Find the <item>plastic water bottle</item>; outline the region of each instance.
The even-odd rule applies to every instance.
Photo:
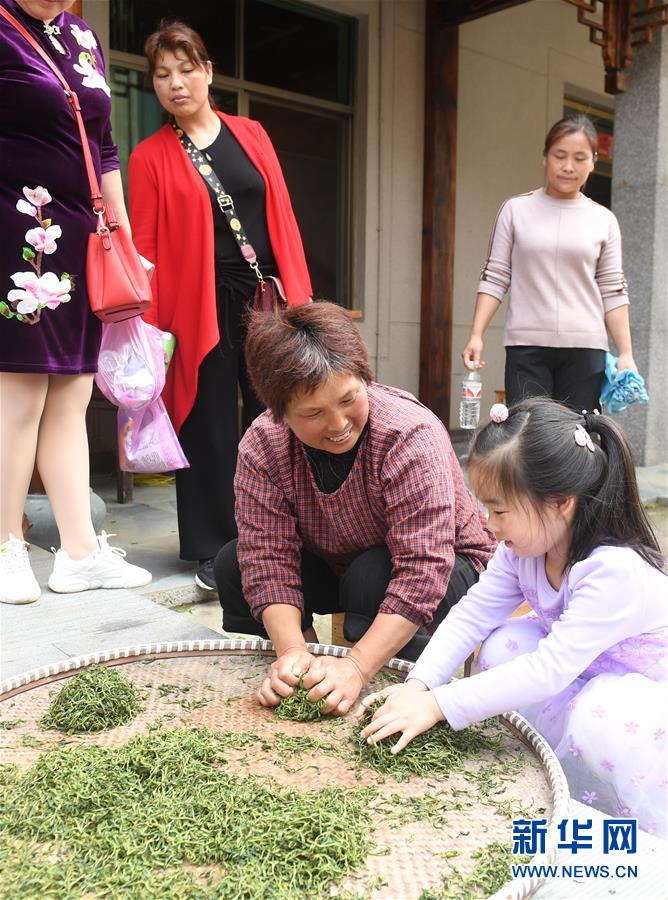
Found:
[[[460,428],[470,430],[477,428],[479,422],[482,390],[482,382],[478,370],[473,370],[468,373],[462,382],[462,388],[459,412],[459,416]]]

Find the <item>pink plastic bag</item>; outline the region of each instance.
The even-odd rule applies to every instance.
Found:
[[[124,321],[104,325],[95,381],[101,391],[113,404],[126,409],[139,409],[159,397],[163,389],[165,381],[164,353],[162,345],[162,332],[153,326],[147,324],[139,316]]]
[[[118,411],[119,464],[122,471],[137,473],[156,473],[186,468],[189,464],[182,450],[162,399],[158,398],[139,410],[130,410],[120,407]]]
[[[118,408],[117,426],[119,445],[119,465],[122,471],[137,473],[157,473],[189,467],[160,395],[165,384],[165,353],[163,345],[163,332],[144,322],[139,316],[117,323],[105,324],[95,380],[102,393]]]

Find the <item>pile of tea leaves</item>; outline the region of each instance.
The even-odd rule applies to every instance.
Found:
[[[303,686],[303,675],[289,697],[283,698],[275,709],[276,718],[283,720],[304,721],[310,721],[319,720],[324,715],[321,711],[325,701],[325,697],[313,702],[308,699],[308,692]]]
[[[400,737],[396,734],[372,744],[360,736],[361,731],[369,724],[374,713],[382,704],[382,700],[369,706],[354,732],[360,763],[384,774],[389,774],[398,781],[403,781],[414,775],[425,777],[440,776],[455,771],[463,771],[465,758],[487,750],[501,750],[500,737],[487,733],[484,722],[479,726],[473,726],[461,731],[455,731],[446,724],[439,724],[414,738],[400,753],[392,754],[391,749]]]
[[[178,898],[184,900],[215,897],[219,900],[278,900],[329,896],[330,888],[363,863],[371,847],[367,809],[371,792],[328,788],[304,793],[255,776],[240,778],[223,770],[226,740],[218,741],[216,733],[205,728],[153,732],[133,739],[122,747],[63,747],[47,751],[25,774],[5,771],[5,785],[0,791],[0,859],[4,900],[32,897]]]
[[[39,722],[44,729],[54,729],[70,734],[98,732],[131,722],[142,707],[140,698],[132,683],[125,676],[112,669],[96,664],[82,670],[62,687]]]

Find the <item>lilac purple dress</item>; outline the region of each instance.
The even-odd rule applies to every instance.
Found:
[[[79,132],[63,90],[52,71],[14,27],[0,17],[0,221],[3,225],[0,246],[0,372],[71,375],[96,372],[102,324],[90,311],[86,287],[85,265],[88,236],[95,227]],[[119,168],[117,149],[112,140],[110,122],[110,91],[104,77],[104,64],[96,36],[81,19],[64,11],[51,22],[52,37],[47,34],[43,22],[26,14],[14,0],[2,0],[2,4],[36,39],[56,63],[79,99],[97,175]],[[37,324],[26,324],[37,317]]]
[[[668,578],[629,547],[601,546],[570,568],[557,591],[545,575],[544,557],[522,558],[502,543],[479,580],[444,620],[408,677],[421,679],[432,691],[447,721],[456,729],[514,708],[524,715],[553,747],[567,775],[573,797],[611,814],[636,817],[643,830],[666,835],[668,712]],[[447,683],[456,669],[482,640],[474,676]],[[532,610],[526,617],[508,618],[526,599]]]

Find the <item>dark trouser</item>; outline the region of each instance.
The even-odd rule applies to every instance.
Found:
[[[506,402],[508,406],[529,397],[548,396],[579,412],[584,409],[589,412],[600,406],[599,398],[603,382],[605,363],[605,351],[598,349],[564,348],[529,346],[506,346],[505,378]]]
[[[238,293],[223,289],[218,294],[221,342],[205,358],[200,365],[198,387],[194,405],[179,434],[179,439],[191,468],[176,471],[177,510],[181,558],[187,560],[207,559],[215,556],[221,547],[237,535],[234,511],[233,479],[235,474],[239,436],[239,415],[238,390],[240,386],[243,403],[243,430],[265,409],[253,392],[247,373],[242,349],[245,332],[243,317],[247,307],[247,298]]]
[[[302,631],[312,624],[314,614],[344,613],[344,635],[349,642],[356,642],[364,635],[373,622],[384,599],[392,574],[391,554],[383,544],[365,551],[355,558],[342,576],[338,578],[320,557],[303,550],[301,571],[304,602]],[[256,634],[266,638],[267,634],[261,623],[253,618],[242,591],[241,574],[237,558],[236,539],[221,549],[215,561],[214,570],[220,601],[223,611],[223,627],[226,631]],[[478,579],[478,574],[466,556],[455,554],[455,564],[446,593],[435,614],[431,627],[435,628],[457,602]],[[396,655],[414,662],[426,646],[431,636],[425,627],[420,627],[413,639]]]

